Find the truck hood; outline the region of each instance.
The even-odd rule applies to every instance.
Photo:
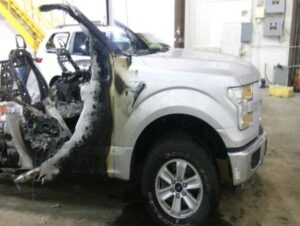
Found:
[[[142,57],[143,62],[149,67],[155,69],[160,70],[182,72],[195,73],[214,76],[212,75],[235,77],[241,85],[252,83],[258,81],[260,77],[258,70],[252,65],[241,60],[240,58],[228,55],[190,50],[182,49],[172,49],[166,52],[147,55]]]

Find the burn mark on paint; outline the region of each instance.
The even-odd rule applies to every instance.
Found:
[[[144,82],[140,82],[134,93],[134,98],[132,104],[132,108],[136,102],[137,99],[142,92],[146,87],[146,86]]]
[[[119,74],[115,73],[114,83],[116,91],[119,95],[123,94],[126,89],[127,87],[128,89],[128,87]]]
[[[132,109],[137,100],[140,95],[146,87],[146,85],[143,81],[137,82],[135,81],[130,84],[126,84],[121,75],[135,76],[139,72],[137,71],[130,71],[129,68],[131,64],[131,57],[127,57],[126,59],[122,58],[124,59],[119,58],[115,65],[114,85],[117,93],[120,95],[124,93],[125,93],[125,95],[130,97],[132,98],[131,105]],[[127,59],[130,58],[130,60]]]

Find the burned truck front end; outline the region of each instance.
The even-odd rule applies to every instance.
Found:
[[[38,179],[42,181],[50,180],[64,168],[73,168],[67,165],[80,165],[77,170],[82,171],[106,173],[106,161],[112,141],[113,125],[111,90],[113,80],[111,64],[112,55],[120,53],[117,47],[108,41],[104,34],[78,10],[74,7],[68,5],[55,4],[41,6],[41,11],[58,10],[64,10],[79,23],[88,38],[91,56],[91,65],[89,70],[83,71],[76,66],[66,51],[62,49],[58,50],[58,57],[63,74],[57,78],[49,88],[40,72],[34,64],[31,56],[24,47],[19,47],[10,54],[8,61],[1,62],[1,80],[0,131],[1,135],[0,152],[0,170],[12,172],[16,175],[15,182],[23,182],[34,179]],[[74,65],[74,71],[68,71],[63,65],[64,59]]]
[[[43,77],[35,66],[32,58],[25,48],[18,48],[11,52],[7,61],[0,62],[1,88],[0,118],[1,148],[1,167],[2,171],[21,172],[32,169],[40,165],[55,154],[57,149],[72,135],[60,114],[56,109],[54,103],[50,97],[48,87]]]

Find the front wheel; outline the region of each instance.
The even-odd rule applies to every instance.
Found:
[[[156,223],[160,225],[201,225],[206,223],[210,215],[217,207],[219,196],[219,186],[216,171],[213,162],[203,148],[191,139],[185,136],[174,136],[169,136],[157,143],[151,151],[147,159],[144,169],[142,180],[142,190],[149,214]]]

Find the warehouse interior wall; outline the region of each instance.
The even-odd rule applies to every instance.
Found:
[[[16,32],[15,31],[1,15],[0,16],[0,56],[0,60],[6,60],[8,57],[9,51],[16,45],[15,42],[15,36]]]
[[[263,26],[264,18],[258,19],[258,13],[257,9],[260,4],[264,4],[265,0],[186,0],[186,25],[185,42],[187,48],[207,50],[238,56],[251,63],[259,69],[262,78],[264,78],[266,73],[269,79],[272,80],[273,72],[273,67],[278,64],[284,65],[288,65],[291,27],[292,16],[293,0],[286,0],[286,10],[284,15],[285,19],[284,24],[284,32],[281,38],[274,37],[270,38],[263,35]],[[242,44],[240,40],[241,34],[241,22],[252,22],[253,26],[252,41],[246,44]]]
[[[111,0],[113,10],[112,15],[113,19],[117,20],[125,24],[129,27],[136,32],[149,33],[153,33],[160,39],[171,46],[173,46],[174,42],[174,10],[175,4],[174,0],[115,0]]]

